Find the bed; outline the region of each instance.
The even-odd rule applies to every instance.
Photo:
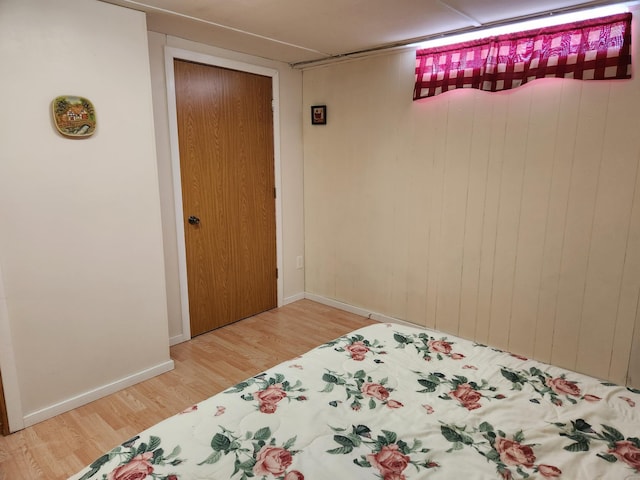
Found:
[[[352,332],[246,380],[142,432],[103,455],[70,479],[123,480],[277,479],[281,480],[344,479],[546,479],[640,479],[640,392],[438,332],[406,325],[379,323]]]

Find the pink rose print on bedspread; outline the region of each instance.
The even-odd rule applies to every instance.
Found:
[[[368,351],[369,353],[369,349],[362,341],[357,341],[345,347],[345,348],[350,354],[352,359],[358,361],[364,360]]]
[[[277,403],[287,397],[287,393],[283,390],[283,385],[280,383],[268,385],[266,389],[256,392],[254,396],[258,399],[260,404],[259,408],[262,413],[271,413],[275,412]]]
[[[554,466],[542,464],[538,466],[538,472],[545,478],[555,478],[560,477],[561,473],[562,473],[560,469]]]
[[[368,382],[364,382],[361,387],[361,390],[363,394],[377,399],[381,401],[385,400],[389,397],[389,393],[387,389],[383,386],[381,384]]]
[[[328,393],[332,392],[337,388],[343,388],[346,396],[345,401],[349,402],[350,408],[355,411],[360,411],[365,403],[369,409],[374,409],[380,404],[392,409],[403,408],[403,403],[398,400],[389,398],[394,389],[388,386],[388,378],[383,378],[376,381],[362,369],[353,374],[349,373],[340,373],[328,370],[322,378],[325,382],[325,386],[321,392]],[[328,404],[336,408],[343,401],[341,400],[332,400]]]
[[[447,378],[444,374],[437,372],[428,374],[419,372],[416,372],[420,377],[417,382],[424,388],[416,392],[421,393],[431,393],[435,392],[443,386],[448,386],[450,392],[439,395],[438,398],[445,400],[455,400],[463,407],[470,411],[478,409],[482,406],[481,399],[495,399],[500,400],[506,397],[501,394],[495,394],[497,388],[493,386],[489,385],[487,381],[483,379],[480,384],[474,381],[470,381],[466,376],[455,375],[451,378]],[[481,393],[483,392],[492,392],[489,395]]]
[[[264,445],[256,456],[256,463],[253,470],[256,475],[269,475],[278,476],[283,475],[287,467],[291,466],[292,460],[291,452],[281,447],[275,447]]]
[[[457,386],[456,390],[449,392],[449,396],[459,401],[462,406],[469,410],[473,410],[481,407],[479,402],[482,397],[483,396],[468,383],[464,383]]]
[[[167,475],[162,472],[165,466],[174,467],[184,462],[178,456],[181,450],[179,446],[175,447],[171,453],[166,454],[161,446],[161,439],[156,436],[150,436],[147,442],[140,442],[140,437],[136,436],[94,461],[79,480],[87,480],[93,477],[111,480],[141,480],[151,476],[155,479],[162,480],[176,480],[174,475]],[[111,465],[114,459],[118,460],[118,464],[114,469]]]
[[[631,394],[635,394],[635,401],[634,399],[627,396],[618,395],[617,398],[627,403],[630,408],[635,408],[637,403],[636,400],[639,400],[640,398],[636,396],[640,394],[640,389],[630,387],[626,387],[626,390],[630,392]],[[617,388],[621,387],[617,384],[608,382],[602,382],[601,385],[609,387]]]
[[[629,406],[629,407],[633,408],[636,406],[636,402],[630,398],[625,396],[619,396],[620,399],[626,402]]]
[[[324,348],[333,347],[335,351],[342,352],[347,352],[352,361],[362,361],[369,357],[387,354],[384,350],[384,346],[379,340],[375,339],[371,341],[359,334],[356,334],[351,336],[344,336],[330,342],[324,344],[319,348]],[[380,359],[376,357],[373,361],[376,363],[385,363]]]
[[[590,402],[597,402],[601,400],[601,398],[597,396],[589,394],[583,396],[583,400]]]
[[[297,438],[294,437],[281,444],[273,437],[269,427],[264,427],[254,432],[246,432],[238,434],[221,426],[221,432],[216,434],[211,440],[212,454],[198,465],[213,464],[222,461],[231,462],[234,466],[234,472],[230,478],[238,476],[241,480],[249,477],[268,478],[274,478],[280,480],[304,480],[304,475],[300,471],[290,468],[293,463],[294,456],[301,451],[292,449]]]
[[[570,381],[563,377],[559,377],[555,378],[546,378],[546,385],[550,387],[554,392],[560,395],[565,395],[580,396],[581,392],[580,389],[575,382]]]
[[[403,349],[411,345],[416,351],[426,361],[431,361],[435,355],[438,360],[442,360],[446,357],[455,360],[465,359],[465,355],[453,351],[453,347],[454,343],[447,340],[446,337],[439,339],[432,337],[425,333],[407,335],[395,331],[394,338],[397,343],[397,348]]]
[[[519,466],[521,465],[528,468],[532,468],[536,459],[532,448],[527,445],[523,445],[518,442],[498,437],[495,442],[495,449],[498,453],[502,462],[508,465],[515,466]]]
[[[441,353],[447,355],[451,354],[452,347],[451,343],[444,340],[430,340],[426,343],[432,351]]]
[[[137,455],[127,463],[116,468],[107,476],[108,480],[136,480],[143,479],[150,475],[154,470],[150,462],[149,462],[153,456],[153,453],[147,452],[143,454]]]
[[[624,440],[615,442],[614,447],[608,451],[619,460],[624,462],[637,471],[640,471],[640,449],[636,438],[635,442]]]
[[[445,439],[454,444],[446,453],[450,453],[468,447],[472,448],[489,461],[496,463],[496,471],[499,477],[506,480],[514,479],[514,472],[525,479],[532,473],[537,472],[545,478],[552,478],[559,477],[562,472],[557,466],[545,464],[536,464],[537,460],[534,449],[536,445],[526,444],[524,435],[522,431],[517,432],[508,439],[506,433],[487,422],[483,422],[479,427],[467,430],[467,426],[461,426],[442,424],[441,432]]]
[[[372,452],[353,459],[353,463],[363,468],[376,469],[381,479],[386,480],[406,480],[405,470],[411,465],[414,467],[413,472],[418,471],[422,468],[429,469],[439,467],[438,463],[429,460],[427,456],[430,450],[422,446],[422,442],[414,438],[410,447],[408,442],[398,438],[397,433],[382,429],[379,434],[374,437],[370,428],[365,425],[357,425],[350,429],[332,427],[335,433],[334,441],[340,446],[326,452],[337,455],[350,455],[356,447],[367,446]]]
[[[266,414],[272,414],[276,412],[279,404],[284,399],[290,400],[304,401],[308,398],[304,395],[297,395],[296,392],[304,392],[308,389],[304,388],[298,379],[293,385],[287,380],[284,375],[276,373],[271,377],[267,378],[266,374],[263,373],[240,383],[224,392],[229,394],[243,392],[251,387],[258,387],[253,393],[243,393],[240,397],[244,400],[253,402],[257,401],[257,406],[259,411]]]
[[[198,405],[193,405],[192,406],[185,408],[182,412],[181,410],[180,414],[185,414],[193,412],[198,410]]]
[[[304,475],[300,472],[296,470],[292,470],[284,476],[283,480],[304,480]]]
[[[586,452],[590,451],[592,442],[606,444],[607,450],[600,449],[596,456],[608,462],[613,463],[620,461],[626,464],[636,472],[640,472],[640,440],[637,436],[631,437],[625,437],[619,430],[607,425],[602,425],[600,431],[595,430],[591,425],[582,419],[577,419],[569,424],[559,423],[553,424],[560,429],[560,436],[570,439],[573,442],[562,448],[570,452]],[[630,432],[636,436],[638,432]]]
[[[386,479],[394,475],[397,476],[401,475],[404,470],[408,465],[410,461],[410,457],[402,453],[398,445],[396,444],[392,444],[390,445],[385,445],[376,453],[368,454],[366,457],[370,464],[379,470],[380,474]]]

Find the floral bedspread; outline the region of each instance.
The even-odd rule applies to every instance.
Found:
[[[273,480],[352,479],[393,480],[416,479],[558,479],[640,479],[640,392],[429,330],[393,324],[378,324],[360,329],[274,367],[148,429],[97,459],[71,479],[128,480],[254,479]]]

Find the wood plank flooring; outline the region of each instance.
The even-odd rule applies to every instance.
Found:
[[[0,439],[0,480],[49,480],[64,479],[80,470],[105,452],[152,425],[249,377],[350,331],[376,322],[368,319],[307,300],[303,300],[275,309],[205,334],[171,348],[171,357],[175,363],[174,370],[81,407]]]

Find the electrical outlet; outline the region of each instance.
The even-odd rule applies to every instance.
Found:
[[[301,269],[304,268],[304,263],[303,256],[297,256],[296,261],[296,267],[297,269]]]

